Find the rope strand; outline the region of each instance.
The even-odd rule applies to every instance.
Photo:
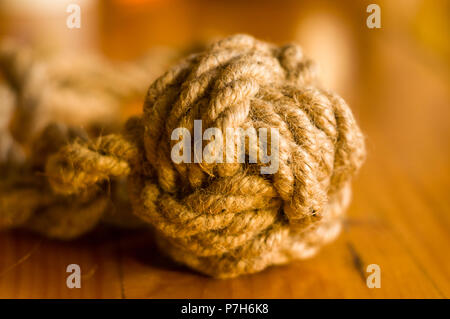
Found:
[[[351,195],[350,182],[363,161],[365,152],[363,137],[348,106],[340,97],[317,86],[314,63],[304,57],[300,48],[292,44],[280,48],[245,35],[236,35],[215,43],[203,52],[189,57],[173,67],[153,83],[149,88],[142,117],[131,120],[127,125],[128,133],[101,138],[92,144],[76,142],[64,148],[47,162],[47,173],[55,190],[64,193],[75,193],[111,177],[128,175],[130,196],[135,214],[156,229],[158,242],[162,249],[175,260],[206,274],[223,278],[256,272],[270,266],[312,256],[321,245],[334,239],[340,231],[340,219],[348,204]],[[195,119],[203,119],[204,129],[216,127],[225,132],[227,128],[277,128],[279,132],[279,169],[272,175],[261,174],[259,169],[264,163],[174,163],[171,159],[171,132],[178,127],[188,128],[192,137]],[[251,147],[245,149],[247,157]]]

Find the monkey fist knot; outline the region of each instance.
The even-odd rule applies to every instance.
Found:
[[[304,57],[300,48],[295,45],[277,47],[245,35],[237,35],[217,42],[204,52],[190,56],[171,69],[154,82],[148,90],[142,117],[131,119],[127,125],[127,133],[121,137],[113,137],[110,142],[105,142],[104,152],[96,153],[97,161],[112,161],[103,169],[106,173],[88,177],[90,183],[111,174],[111,167],[117,168],[122,161],[130,164],[125,173],[129,176],[131,200],[137,215],[155,227],[160,247],[174,259],[204,273],[218,277],[233,277],[241,274],[257,272],[271,265],[286,263],[293,259],[309,257],[323,244],[331,240],[339,233],[341,216],[350,200],[350,180],[363,162],[365,152],[363,137],[348,106],[340,97],[317,86],[313,62]],[[278,136],[275,150],[277,169],[270,174],[262,174],[261,168],[268,166],[258,157],[255,162],[188,162],[175,163],[171,157],[172,148],[177,141],[172,139],[172,134],[176,128],[185,128],[194,136],[194,120],[201,120],[203,130],[217,127],[224,135],[228,128],[243,129],[237,133],[276,129]],[[254,148],[260,152],[261,144],[250,143],[251,132],[245,145],[246,160]],[[224,139],[224,159],[231,149]],[[274,134],[270,134],[268,145],[273,143]],[[191,152],[198,145],[191,141]],[[230,144],[237,147],[239,137]]]

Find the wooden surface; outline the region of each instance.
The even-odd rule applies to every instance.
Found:
[[[430,45],[413,38],[410,31],[387,13],[381,30],[367,30],[364,25],[366,15],[363,6],[352,9],[353,14],[362,16],[350,23],[352,34],[351,39],[355,70],[340,91],[353,108],[367,139],[368,159],[354,183],[353,201],[346,218],[344,230],[338,240],[322,249],[316,257],[284,266],[270,268],[260,273],[229,280],[215,280],[192,272],[167,260],[157,251],[148,234],[101,229],[86,237],[70,243],[57,242],[19,231],[0,234],[0,298],[289,298],[450,298],[450,210],[449,189],[450,183],[449,74],[448,55],[443,51],[430,50]],[[82,272],[82,289],[68,289],[66,285],[66,266],[73,263],[80,264]],[[378,264],[381,269],[381,288],[370,289],[366,286],[367,264]],[[119,44],[104,45],[105,52]]]

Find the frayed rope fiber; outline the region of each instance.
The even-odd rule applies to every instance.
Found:
[[[137,60],[125,62],[112,62],[92,52],[77,53],[57,50],[37,44],[31,45],[11,38],[0,41],[0,231],[16,228],[24,228],[48,237],[61,240],[68,240],[84,235],[100,223],[128,228],[140,227],[146,225],[132,214],[126,188],[126,177],[110,180],[100,185],[93,185],[81,193],[67,195],[53,193],[44,171],[47,159],[64,146],[77,140],[96,138],[105,134],[118,131],[125,114],[135,110],[131,106],[142,101],[149,84],[181,54],[177,51],[161,48],[152,48]]]
[[[46,164],[46,174],[54,192],[66,195],[82,193],[94,185],[114,177],[127,176],[129,197],[136,215],[155,229],[157,241],[162,250],[175,260],[203,273],[216,277],[227,278],[260,271],[269,266],[312,256],[321,245],[334,239],[340,231],[342,215],[349,203],[351,191],[349,183],[363,162],[365,154],[364,139],[347,104],[337,95],[321,88],[317,83],[314,64],[304,57],[300,48],[292,44],[280,47],[257,40],[247,35],[236,35],[214,43],[202,53],[191,55],[173,67],[153,83],[148,90],[142,116],[130,118],[123,134],[101,136],[95,141],[78,139],[50,157]],[[170,139],[172,131],[180,126],[192,131],[196,119],[202,119],[204,129],[215,127],[225,132],[227,128],[277,128],[279,132],[279,169],[272,175],[261,174],[259,169],[264,163],[174,163],[171,158],[171,149],[175,142]]]

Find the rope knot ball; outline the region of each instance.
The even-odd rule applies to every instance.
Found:
[[[259,271],[271,265],[284,263],[313,255],[321,245],[335,238],[340,230],[340,218],[348,205],[350,196],[350,181],[364,160],[365,151],[363,137],[347,104],[337,95],[321,88],[317,83],[314,64],[304,56],[297,45],[278,47],[255,39],[246,35],[236,35],[214,43],[204,52],[189,56],[156,80],[149,88],[142,116],[130,119],[123,134],[105,136],[94,142],[79,141],[63,148],[47,162],[47,172],[54,190],[61,193],[77,193],[91,185],[114,176],[128,176],[130,198],[136,215],[154,227],[159,245],[173,259],[201,272],[216,277],[231,277]],[[203,129],[215,127],[225,132],[227,128],[275,128],[279,131],[278,149],[278,170],[273,174],[261,174],[259,167],[266,165],[260,161],[253,163],[175,163],[171,157],[171,149],[177,141],[170,139],[174,130],[181,127],[193,133],[195,120],[202,120]],[[245,146],[247,156],[252,146]]]

